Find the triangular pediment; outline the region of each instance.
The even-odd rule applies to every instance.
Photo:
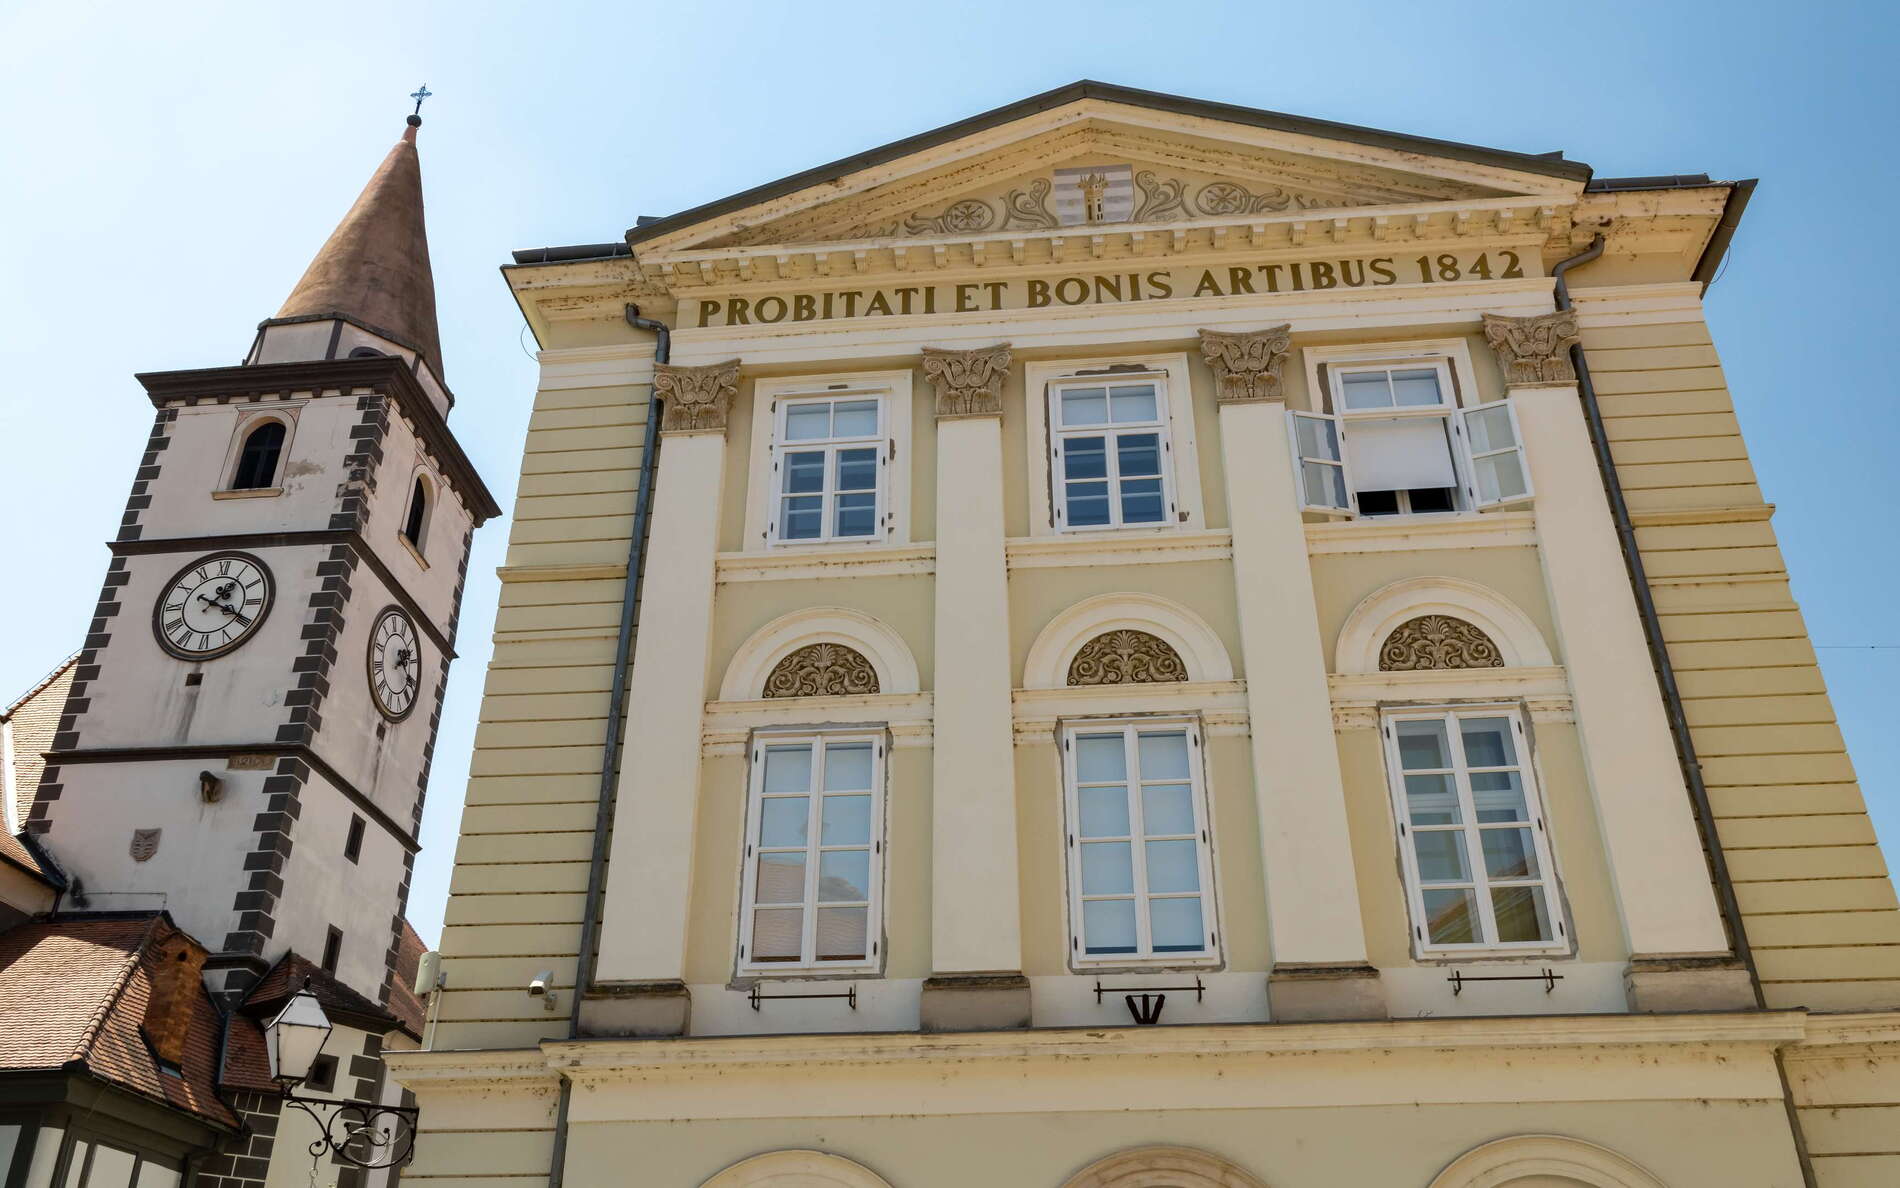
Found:
[[[1036,108],[1005,120],[994,113],[670,218],[631,233],[639,254],[930,238],[957,238],[1152,225],[1198,220],[1575,194],[1589,171],[1575,163],[1421,140],[1185,101],[1179,111],[1146,94],[1082,83],[1071,102]]]

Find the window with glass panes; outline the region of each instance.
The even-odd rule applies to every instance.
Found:
[[[1522,720],[1515,710],[1489,708],[1390,713],[1383,723],[1416,939],[1423,951],[1560,947],[1566,943],[1541,803],[1526,752]]]
[[[1532,493],[1514,413],[1506,400],[1464,409],[1457,407],[1449,362],[1440,358],[1385,364],[1327,365],[1332,413],[1290,411],[1294,459],[1302,508],[1331,514],[1373,516],[1468,511],[1527,500]]]
[[[1172,518],[1166,402],[1159,377],[1077,381],[1050,386],[1051,461],[1056,526],[1063,529],[1101,529],[1165,523]]]
[[[1191,722],[1175,721],[1076,724],[1065,729],[1064,744],[1069,825],[1072,951],[1077,964],[1209,959],[1216,953],[1210,853],[1198,733]]]
[[[877,539],[883,526],[885,454],[882,399],[861,395],[781,401],[775,435],[775,505],[773,509],[773,537],[780,542],[812,542]]]
[[[883,741],[881,735],[860,732],[761,736],[752,747],[740,966],[755,971],[793,967],[861,967],[874,965],[878,959]]]

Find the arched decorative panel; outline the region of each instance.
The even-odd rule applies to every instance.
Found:
[[[863,660],[874,683],[871,688],[861,688],[864,678],[853,663],[850,693],[895,695],[916,694],[920,688],[918,667],[903,639],[885,623],[861,611],[837,606],[814,606],[787,613],[760,628],[733,654],[720,685],[719,699],[727,702],[813,694],[770,691],[784,669],[787,674],[800,668],[806,661],[787,665],[799,652],[809,653],[815,645],[828,644]]]
[[[1123,1151],[1090,1165],[1068,1181],[1063,1188],[1268,1188],[1264,1182],[1233,1163],[1208,1153],[1190,1148],[1167,1146],[1150,1146]]]
[[[1523,1135],[1488,1142],[1457,1158],[1430,1182],[1429,1188],[1509,1188],[1513,1185],[1535,1188],[1556,1184],[1586,1188],[1668,1188],[1661,1180],[1629,1159],[1607,1148],[1572,1138],[1552,1135]]]
[[[876,670],[862,653],[841,644],[816,643],[797,648],[778,662],[766,679],[763,691],[764,698],[831,696],[879,693],[880,683]]]
[[[1032,644],[1025,659],[1023,688],[1037,690],[1128,682],[1091,679],[1077,680],[1075,666],[1083,651],[1107,637],[1123,634],[1150,637],[1165,645],[1184,675],[1146,678],[1168,681],[1221,682],[1234,680],[1233,666],[1219,636],[1198,615],[1181,605],[1153,595],[1130,592],[1094,596],[1065,609],[1046,624]]]
[[[1500,648],[1483,630],[1459,618],[1436,614],[1413,617],[1394,628],[1380,647],[1379,671],[1406,671],[1505,667]]]
[[[1163,639],[1149,632],[1123,629],[1103,633],[1090,640],[1077,651],[1069,666],[1066,684],[1076,686],[1184,682],[1189,679],[1186,667],[1177,651]]]
[[[1526,613],[1501,594],[1475,582],[1443,575],[1402,579],[1370,593],[1349,613],[1336,638],[1333,672],[1343,675],[1453,668],[1449,663],[1415,663],[1406,668],[1388,661],[1387,648],[1397,634],[1403,642],[1409,629],[1417,632],[1422,646],[1430,643],[1418,621],[1437,618],[1474,628],[1490,646],[1484,660],[1463,667],[1539,668],[1556,663],[1539,627]]]
[[[704,1182],[700,1188],[890,1188],[888,1181],[861,1165],[843,1157],[810,1150],[785,1150],[751,1157],[729,1167]]]

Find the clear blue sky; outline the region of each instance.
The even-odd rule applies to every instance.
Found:
[[[641,214],[665,214],[1084,77],[1532,153],[1560,149],[1609,176],[1693,172],[1763,179],[1708,308],[1745,430],[1855,760],[1886,843],[1900,847],[1900,737],[1883,709],[1900,674],[1891,454],[1900,440],[1893,366],[1896,169],[1893,8],[1874,3],[1597,3],[1582,7],[1484,3],[1169,4],[980,2],[907,8],[882,4],[117,4],[14,1],[0,8],[0,385],[0,504],[9,580],[0,583],[0,701],[10,700],[80,643],[152,413],[131,373],[235,363],[397,135],[417,83],[432,89],[421,145],[447,374],[460,399],[451,424],[504,507],[510,506],[535,377],[523,324],[496,270],[512,248],[613,240]],[[426,939],[439,929],[508,525],[495,521],[478,535],[410,910]]]

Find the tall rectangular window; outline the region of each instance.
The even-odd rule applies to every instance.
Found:
[[[791,969],[874,968],[879,958],[884,740],[881,734],[860,732],[759,736],[752,748],[739,967],[752,974]]]
[[[1325,365],[1331,412],[1293,412],[1291,438],[1301,505],[1308,510],[1367,517],[1467,511],[1522,501],[1532,495],[1513,409],[1506,400],[1467,409],[1458,407],[1449,362],[1438,357],[1382,363]]]
[[[1525,752],[1522,719],[1515,709],[1486,708],[1389,712],[1383,726],[1416,939],[1424,952],[1558,948],[1567,945],[1540,798]]]
[[[340,951],[343,940],[343,932],[331,925],[327,930],[320,966],[323,972],[335,975],[340,959]]]
[[[888,514],[886,479],[888,458],[883,401],[879,396],[854,395],[781,400],[775,428],[773,540],[780,543],[817,543],[840,540],[871,541],[882,537]]]
[[[1056,527],[1065,530],[1107,529],[1168,523],[1174,516],[1167,403],[1160,375],[1129,378],[1076,380],[1050,384],[1051,471]]]
[[[1067,797],[1072,949],[1077,964],[1161,963],[1211,960],[1216,954],[1210,851],[1199,733],[1192,723],[1179,720],[1145,720],[1122,723],[1076,723],[1065,727],[1063,744]]]
[[[347,832],[344,850],[344,855],[349,862],[354,863],[359,862],[366,826],[365,819],[353,814]]]

